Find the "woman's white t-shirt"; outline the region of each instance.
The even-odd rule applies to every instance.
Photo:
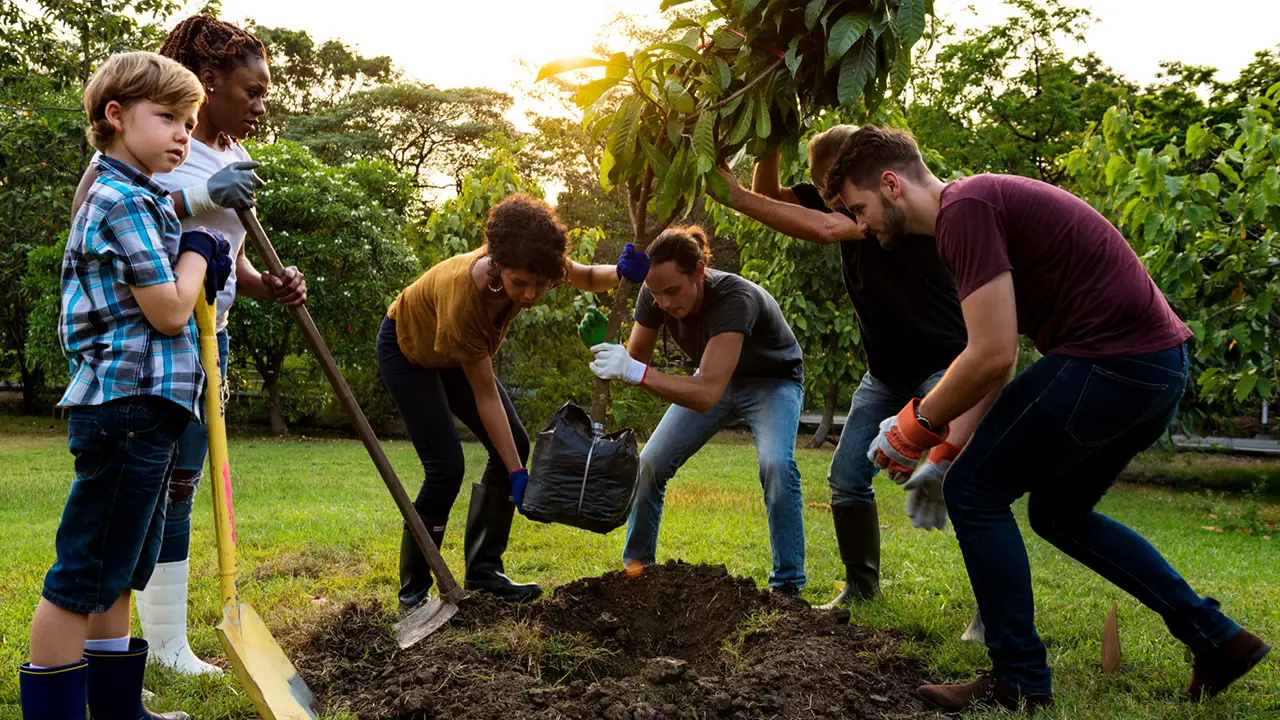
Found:
[[[218,150],[196,139],[191,137],[189,154],[185,162],[172,172],[153,174],[153,179],[169,192],[174,193],[188,187],[206,184],[212,175],[233,162],[247,161],[252,159],[240,144],[232,142],[226,150]],[[235,211],[226,208],[213,212],[181,218],[181,227],[186,230],[204,227],[221,232],[230,241],[233,264],[231,274],[217,299],[216,331],[222,331],[227,327],[228,311],[236,295],[237,269],[235,261],[246,236],[246,232]],[[95,164],[101,153],[97,152],[92,160]]]

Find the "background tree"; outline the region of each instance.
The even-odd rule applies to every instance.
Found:
[[[1194,332],[1192,374],[1199,392],[1184,405],[1183,424],[1189,428],[1216,419],[1261,399],[1270,399],[1280,381],[1280,317],[1272,311],[1280,289],[1280,139],[1275,125],[1279,83],[1265,97],[1254,96],[1235,123],[1193,124],[1186,129],[1184,143],[1155,148],[1138,146],[1135,140],[1145,119],[1121,105],[1107,111],[1099,129],[1068,157],[1064,166],[1078,183],[1083,196],[1122,231],[1174,308]]]
[[[258,131],[259,141],[271,141],[280,136],[295,118],[327,111],[348,95],[363,89],[396,80],[400,76],[388,56],[366,57],[339,41],[332,39],[319,44],[306,31],[262,26],[250,21],[245,25],[266,45],[270,56],[271,88],[266,97],[267,114],[262,118]]]
[[[487,149],[484,139],[494,133],[510,135],[514,130],[504,116],[513,101],[509,95],[486,88],[441,89],[417,82],[402,82],[353,92],[323,112],[292,117],[281,136],[306,146],[327,163],[337,166],[361,157],[384,160],[398,171],[410,175],[420,190],[454,189],[460,192],[463,176],[484,157]]]
[[[938,48],[918,64],[912,79],[912,100],[906,107],[907,123],[918,136],[952,168],[972,173],[993,172],[1022,175],[1059,185],[1066,177],[1057,159],[1079,142],[1083,132],[1122,96],[1135,90],[1091,54],[1081,58],[1067,58],[1059,45],[1067,40],[1081,41],[1092,16],[1087,10],[1062,4],[1059,0],[1005,0],[1015,13],[1003,23],[958,34],[953,26],[942,26],[932,39]]]
[[[250,144],[250,152],[263,163],[259,173],[268,184],[257,192],[259,215],[279,255],[307,275],[308,307],[334,356],[349,377],[377,376],[373,354],[378,320],[399,291],[417,275],[418,266],[403,236],[404,220],[384,199],[393,195],[392,207],[406,205],[413,183],[379,160],[363,160],[341,168],[328,167],[303,147],[285,140],[269,145]],[[299,332],[284,308],[277,305],[240,300],[229,313],[229,332],[233,340],[233,367],[249,365],[261,375],[271,429],[279,436],[288,433],[287,418],[316,413],[331,397],[311,356],[302,354]],[[374,386],[373,381],[363,384],[352,380],[353,386]],[[283,374],[288,360],[290,373]]]

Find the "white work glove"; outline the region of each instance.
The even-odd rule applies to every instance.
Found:
[[[912,520],[913,527],[928,530],[943,530],[947,522],[947,515],[943,492],[943,483],[947,472],[960,450],[949,443],[944,442],[936,447],[930,452],[926,461],[920,465],[902,487],[907,494],[906,512]]]
[[[642,382],[647,372],[648,366],[632,358],[623,346],[615,343],[600,343],[589,348],[595,355],[595,360],[588,365],[598,378],[606,380],[621,380],[634,385]]]

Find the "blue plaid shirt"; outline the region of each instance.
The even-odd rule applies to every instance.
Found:
[[[98,405],[129,396],[158,395],[183,406],[199,419],[205,378],[198,354],[194,316],[184,331],[172,337],[157,331],[147,320],[130,289],[177,280],[173,268],[177,260],[181,229],[167,191],[147,176],[123,162],[104,156],[98,163],[98,176],[73,222],[62,264],[60,341],[70,366],[70,383],[58,405],[62,407]]]

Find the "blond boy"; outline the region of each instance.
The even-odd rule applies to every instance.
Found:
[[[111,56],[91,79],[83,94],[90,142],[102,152],[97,178],[75,217],[64,255],[59,333],[72,375],[59,406],[69,408],[69,449],[74,457],[75,475],[56,537],[57,559],[47,574],[31,628],[30,662],[19,669],[23,718],[120,720],[188,718],[185,713],[152,714],[142,706],[141,693],[148,648],[144,640],[130,638],[130,591],[144,589],[156,562],[164,520],[166,482],[176,442],[192,417],[199,417],[204,375],[198,359],[192,309],[201,292],[219,287],[231,267],[225,244],[208,232],[182,233],[169,196],[149,176],[177,168],[187,157],[190,136],[204,92],[197,78],[180,64],[152,53],[136,52]]]

